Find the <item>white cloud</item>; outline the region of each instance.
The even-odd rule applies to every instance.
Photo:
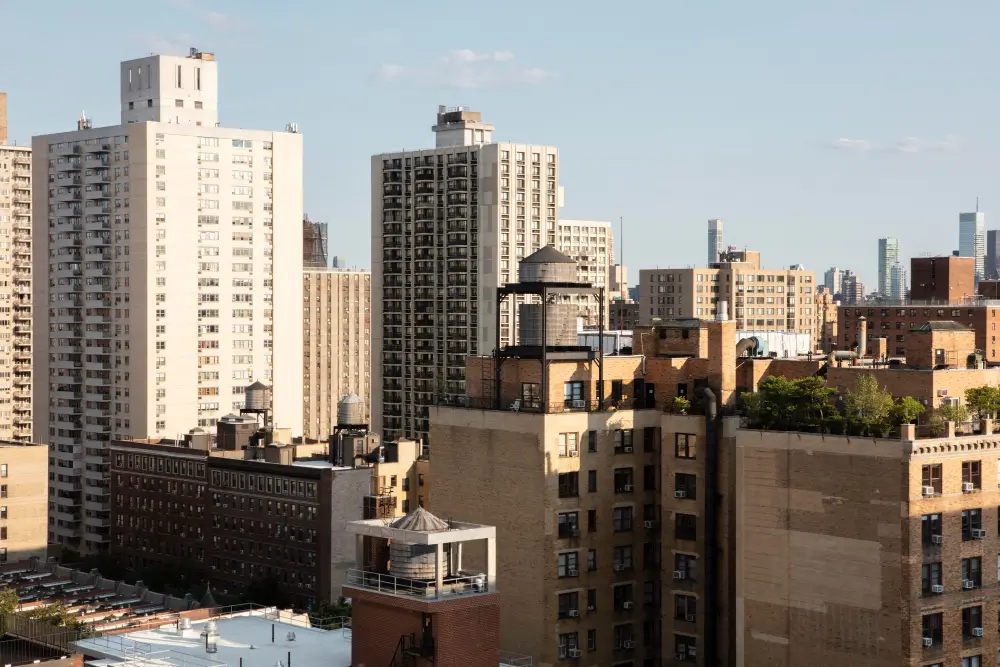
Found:
[[[478,52],[467,49],[453,50],[427,66],[415,67],[393,64],[382,65],[373,75],[376,80],[387,83],[409,80],[429,86],[469,89],[488,86],[525,85],[539,84],[551,79],[554,74],[539,68],[525,68],[516,63],[514,54],[508,51]]]
[[[893,152],[901,154],[913,154],[950,151],[958,149],[962,144],[961,138],[949,135],[939,140],[916,137],[906,137],[885,145],[877,145],[867,139],[839,138],[831,142],[830,146],[835,149],[856,152],[867,152],[872,151]]]
[[[906,137],[896,142],[893,146],[893,150],[900,153],[909,154],[914,154],[928,152],[938,152],[956,150],[961,144],[961,140],[957,137],[949,135],[940,140],[935,140],[925,139],[918,137]]]
[[[864,139],[839,138],[831,143],[831,147],[838,149],[862,152],[872,150],[873,146],[870,142]]]

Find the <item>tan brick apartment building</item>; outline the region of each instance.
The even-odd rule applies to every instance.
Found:
[[[47,552],[47,522],[49,497],[48,472],[48,448],[44,445],[22,442],[0,441],[0,562],[17,561],[33,558],[45,559]],[[82,508],[77,504],[75,512],[82,513]]]
[[[787,269],[761,269],[760,252],[745,250],[723,253],[722,260],[708,268],[658,269],[640,270],[639,323],[644,326],[660,321],[688,318],[714,319],[718,313],[719,303],[725,301],[728,308],[728,316],[735,320],[739,329],[774,331],[795,331],[809,333],[814,343],[819,333],[816,329],[815,274],[797,266]]]

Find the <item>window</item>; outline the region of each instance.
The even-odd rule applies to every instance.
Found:
[[[674,575],[675,579],[697,580],[697,555],[683,554],[679,553],[675,555],[675,570]]]
[[[697,654],[696,643],[696,638],[690,636],[675,634],[674,639],[676,656],[678,660],[688,662],[695,662]]]
[[[927,563],[922,565],[922,594],[926,596],[938,593],[943,592],[943,588],[934,588],[942,585],[942,570],[940,561],[934,563]]]
[[[696,436],[692,434],[683,434],[679,433],[675,435],[675,457],[683,459],[696,459]]]
[[[579,496],[578,483],[579,472],[570,472],[568,473],[562,473],[558,475],[558,490],[560,498],[575,497]]]
[[[657,441],[657,427],[645,427],[643,430],[643,451],[648,453],[657,451],[656,445]]]
[[[587,514],[588,532],[595,532],[597,529],[597,509],[587,509]]]
[[[628,506],[629,507],[617,507],[613,509],[613,526],[615,532],[632,531],[633,517],[632,507]]]
[[[596,492],[597,488],[597,470],[588,470],[588,492]]]
[[[674,618],[678,620],[683,620],[689,622],[694,622],[696,615],[696,607],[697,599],[692,596],[680,594],[674,595],[675,609]]]
[[[631,643],[633,640],[633,630],[631,624],[620,624],[613,627],[613,637],[615,649],[620,649],[625,647],[625,642]]]
[[[540,383],[522,383],[521,404],[521,408],[532,409],[536,409],[540,408],[541,401],[540,394]]]
[[[982,667],[981,658],[980,654],[975,656],[962,657],[961,667]]]
[[[618,429],[614,431],[614,449],[615,453],[631,453],[633,450],[633,429]]]
[[[588,571],[595,571],[597,568],[597,557],[596,550],[590,549],[587,554],[587,567]]]
[[[578,519],[578,512],[560,512],[558,515],[558,536],[562,539],[573,537],[579,537],[580,533]]]
[[[560,433],[558,437],[559,447],[558,453],[560,457],[574,457],[578,456],[577,433]]]
[[[576,591],[569,593],[562,593],[558,595],[558,618],[566,618],[579,615],[579,595]]]
[[[932,645],[936,644],[940,645],[942,637],[942,614],[927,614],[923,619],[923,635],[924,639],[930,638]]]
[[[4,478],[8,477],[8,464],[0,464],[0,477]]]
[[[657,470],[655,465],[645,465],[643,469],[643,484],[644,490],[649,491],[656,490]]]
[[[981,476],[981,461],[966,461],[962,463],[962,471],[963,491],[969,490],[966,485],[972,484],[972,489],[982,489]]]
[[[964,542],[982,536],[981,525],[981,509],[969,509],[962,511],[962,536]]]
[[[633,588],[632,584],[622,584],[613,586],[613,603],[615,609],[629,609],[634,605],[633,592]]]
[[[633,468],[616,468],[614,471],[614,487],[615,493],[632,493],[634,489]]]
[[[613,568],[615,572],[630,570],[633,568],[633,554],[632,545],[613,547],[613,556],[612,558]]]
[[[964,637],[979,637],[983,634],[982,611],[982,606],[973,606],[971,607],[966,607],[962,609],[962,632]]]
[[[558,654],[557,656],[559,660],[566,660],[569,656],[569,651],[578,651],[578,633],[574,632],[572,633],[564,633],[558,635]]]
[[[695,540],[697,535],[697,517],[693,515],[678,513],[675,516],[675,539]]]
[[[922,465],[922,484],[925,489],[929,488],[933,488],[934,495],[940,495],[942,491],[942,483],[941,464]]]
[[[587,632],[587,650],[591,652],[596,651],[597,633],[596,629],[589,629]]]
[[[588,452],[597,452],[597,431],[592,430],[587,433],[588,441]],[[998,473],[998,477],[1000,477],[1000,473]],[[1000,464],[997,465],[1000,466]],[[997,469],[1000,470],[1000,468]]]
[[[675,498],[696,499],[697,495],[696,475],[684,473],[675,473]]]
[[[3,484],[5,485],[0,485],[0,497],[5,498],[9,497],[8,496],[8,489],[7,485]]]
[[[922,515],[922,542],[924,546],[931,546],[941,543],[942,532],[941,513]]]
[[[558,553],[558,576],[561,578],[578,576],[578,553],[575,551]]]
[[[592,611],[596,610],[597,602],[597,589],[587,589],[587,610]]]
[[[962,585],[963,589],[972,588],[981,588],[982,584],[981,557],[973,557],[969,558],[963,558],[961,562],[962,578]]]
[[[565,409],[578,410],[585,409],[586,405],[584,397],[584,383],[581,381],[573,381],[564,383],[564,405]]]

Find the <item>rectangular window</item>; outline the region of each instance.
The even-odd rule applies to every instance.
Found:
[[[564,409],[569,410],[582,410],[586,408],[586,403],[584,393],[584,383],[581,381],[573,381],[564,383]]]
[[[588,492],[593,493],[597,491],[597,470],[588,470]]]
[[[588,443],[588,452],[597,452],[597,431],[592,430],[587,433]],[[998,473],[998,477],[1000,477],[1000,473]]]
[[[574,551],[559,553],[557,559],[557,573],[560,578],[573,577],[579,576],[578,565],[578,553]]]
[[[675,498],[690,499],[697,499],[697,480],[696,475],[684,473],[675,473]]]
[[[962,632],[964,637],[980,637],[983,635],[982,610],[982,606],[973,606],[971,607],[966,607],[962,609]]]
[[[922,515],[922,545],[929,546],[939,545],[942,540],[942,532],[941,513]]]
[[[633,468],[616,468],[613,473],[615,493],[632,493],[634,490]]]
[[[696,436],[693,434],[685,434],[679,433],[675,435],[675,457],[683,459],[696,459]]]
[[[970,558],[963,558],[961,562],[962,576],[962,585],[963,589],[980,588],[982,587],[981,557],[972,557]]]
[[[558,453],[560,457],[578,457],[577,433],[560,433],[558,436]]]
[[[560,498],[576,497],[579,495],[578,480],[579,472],[570,472],[568,473],[562,473],[558,475],[558,492]]]
[[[613,526],[615,532],[631,531],[633,528],[633,511],[630,505],[625,507],[615,507],[613,510]]]
[[[698,579],[697,556],[695,555],[676,553],[675,558],[674,580],[678,580],[682,579],[695,581]]]
[[[940,561],[933,563],[927,563],[922,565],[922,594],[926,596],[943,592],[941,587],[942,581],[942,571]]]
[[[675,513],[675,539],[694,540],[697,538],[697,517],[689,514]]]
[[[579,616],[579,592],[571,592],[569,593],[560,593],[558,596],[558,616],[560,619]]]
[[[614,449],[615,453],[631,453],[633,450],[633,429],[616,429],[614,432]]]
[[[942,483],[941,464],[922,465],[922,484],[925,490],[924,495],[928,495],[927,491],[931,489],[934,495],[940,495],[942,491]]]
[[[979,490],[982,488],[981,473],[981,461],[966,461],[962,463],[962,471],[963,491]]]
[[[675,606],[674,619],[694,623],[697,609],[697,599],[693,596],[681,594],[675,594],[674,598]]]
[[[962,511],[962,537],[963,541],[968,541],[974,539],[979,539],[985,536],[981,528],[981,522],[982,514],[981,509],[969,509]]]
[[[580,533],[578,519],[578,512],[560,512],[558,515],[558,535],[560,539],[579,537]]]
[[[520,408],[529,409],[539,409],[541,406],[540,383],[522,383],[521,390],[521,403]]]

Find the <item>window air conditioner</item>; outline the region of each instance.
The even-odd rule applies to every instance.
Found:
[[[676,660],[681,661],[687,660],[686,659],[686,654],[682,653],[676,653]]]
[[[623,603],[623,608],[627,610],[632,608],[634,603],[631,601],[626,601],[624,602]]]
[[[923,645],[926,649],[927,648],[931,647],[933,644],[933,639],[930,637],[923,637]]]
[[[941,545],[943,542],[943,536],[941,535],[933,535],[932,534],[931,539],[932,544],[937,545]]]
[[[695,615],[691,614],[687,614],[684,619],[688,622],[695,622],[696,619]]]
[[[987,531],[984,529],[973,529],[971,532],[973,538],[978,539],[984,539],[987,535]]]
[[[654,526],[654,522],[650,520],[646,520],[648,521],[644,521],[644,528],[648,529],[652,529]]]
[[[964,589],[973,589],[975,584],[974,580],[969,580],[965,579],[967,580],[963,580],[962,585]]]
[[[623,449],[624,453],[632,453],[633,451],[633,447],[629,446],[624,446]]]
[[[982,637],[984,633],[983,628],[981,627],[974,627],[976,628],[972,628],[972,635],[976,637]]]
[[[622,646],[626,649],[633,649],[635,646],[635,642],[633,641],[624,641]]]
[[[570,648],[568,651],[568,656],[571,658],[577,658],[581,657],[582,653],[580,649],[574,648]]]
[[[633,491],[634,487],[634,486],[630,484],[626,484],[622,487],[625,492],[629,492]]]
[[[681,570],[675,570],[673,574],[674,579],[677,580],[681,580],[685,579],[685,572]]]
[[[686,498],[686,491],[682,489],[679,489],[675,491],[675,498]]]
[[[943,585],[939,584],[935,584],[931,586],[931,592],[935,594],[940,594],[944,592],[944,588]]]
[[[569,457],[573,458],[578,457],[578,453],[576,450],[572,450],[570,451],[569,452]]]
[[[963,493],[972,493],[975,489],[975,485],[971,482],[962,482],[962,489]]]
[[[567,576],[571,577],[575,577],[578,576],[578,570],[574,569],[572,569],[567,571]]]
[[[568,616],[571,617],[579,617],[580,613],[579,610],[575,609],[570,609],[568,612]]]
[[[923,486],[923,497],[935,497],[935,488],[932,486]]]

